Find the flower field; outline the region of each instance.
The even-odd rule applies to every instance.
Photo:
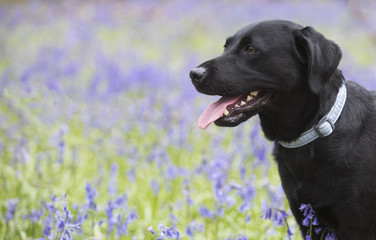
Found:
[[[356,81],[370,89],[376,89],[376,6],[371,1],[369,6],[361,6],[343,1],[249,1],[228,0],[208,1],[203,0],[99,1],[48,1],[31,0],[0,3],[0,239],[159,239],[211,239],[215,240],[276,239],[302,239],[283,192],[271,152],[273,145],[264,138],[256,117],[235,128],[220,128],[213,125],[204,131],[198,128],[197,119],[208,103],[219,98],[198,94],[189,80],[189,70],[201,63],[221,53],[225,39],[241,27],[252,22],[269,19],[286,19],[314,27],[342,46],[343,57],[340,67],[347,79]]]

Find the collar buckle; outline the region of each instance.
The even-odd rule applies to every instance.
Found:
[[[325,116],[315,125],[314,125],[313,129],[317,134],[320,138],[323,138],[329,135],[334,131],[335,127],[333,121],[326,116]]]

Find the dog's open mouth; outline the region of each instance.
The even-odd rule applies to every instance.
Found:
[[[256,114],[260,111],[261,107],[267,103],[272,94],[271,90],[261,90],[259,91],[253,91],[248,94],[245,94],[233,97],[222,97],[217,101],[210,104],[200,116],[198,122],[200,128],[205,129],[213,122],[219,126],[236,126],[242,122],[248,119]]]

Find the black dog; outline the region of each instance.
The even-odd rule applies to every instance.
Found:
[[[274,153],[283,187],[293,213],[304,235],[310,230],[302,224],[303,216],[299,209],[302,203],[310,203],[318,218],[321,227],[332,229],[339,240],[367,240],[376,239],[376,95],[353,82],[344,80],[341,71],[337,68],[342,55],[339,47],[311,27],[303,27],[292,22],[275,20],[252,24],[241,29],[233,36],[226,40],[224,54],[202,64],[190,72],[192,82],[198,91],[205,94],[222,96],[222,98],[208,107],[200,117],[199,124],[201,128],[205,128],[212,122],[219,126],[236,126],[258,113],[263,131],[268,139],[275,142]],[[312,239],[321,239],[313,233]]]

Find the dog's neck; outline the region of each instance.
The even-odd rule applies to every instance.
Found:
[[[299,86],[290,93],[285,95],[275,96],[275,103],[273,108],[267,108],[259,114],[261,125],[265,135],[270,141],[292,141],[296,139],[304,132],[309,129],[319,121],[323,116],[329,112],[335,101],[339,89],[343,81],[342,71],[338,70],[332,76],[319,95],[313,94],[309,89],[308,85]]]

